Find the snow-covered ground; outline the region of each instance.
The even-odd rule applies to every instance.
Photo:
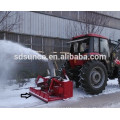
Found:
[[[31,97],[27,99],[23,98],[22,99],[20,95],[25,93],[28,92],[29,92],[29,87],[35,87],[35,84],[34,79],[30,79],[30,82],[23,86],[24,87],[19,88],[17,84],[11,86],[7,86],[3,89],[0,89],[0,106],[1,108],[6,107],[18,107],[16,108],[23,107],[21,108],[26,107],[34,107],[42,105],[46,106],[46,107],[50,105],[48,104],[53,104],[55,105],[62,104],[63,101],[58,101],[52,102],[47,104],[39,99],[34,97],[35,96],[31,96]],[[106,94],[110,94],[113,93],[120,92],[120,88],[119,88],[117,79],[113,80],[109,80],[106,89],[103,91],[104,92],[98,95]],[[93,97],[92,95],[88,95],[80,88],[75,88],[74,86],[73,93],[73,97],[68,100],[65,100],[69,102],[75,101],[79,99],[80,100],[82,98]]]

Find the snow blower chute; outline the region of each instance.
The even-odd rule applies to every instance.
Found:
[[[36,80],[37,88],[30,87],[30,94],[41,99],[42,100],[46,102],[58,100],[61,100],[69,98],[73,96],[73,82],[69,80],[69,79],[64,69],[63,72],[64,78],[58,76],[49,78],[41,77],[43,76],[38,76]]]

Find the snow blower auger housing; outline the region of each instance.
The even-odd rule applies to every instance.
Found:
[[[64,70],[64,76],[67,78],[65,79],[61,78],[63,77],[55,77],[47,78],[40,76],[38,76],[36,80],[37,88],[30,87],[30,94],[36,97],[37,97],[42,100],[46,102],[52,101],[61,100],[69,98],[73,96],[73,82],[69,80],[69,79],[66,74]]]

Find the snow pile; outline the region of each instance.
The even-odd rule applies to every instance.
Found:
[[[0,94],[0,108],[5,107],[19,107],[17,106],[21,107],[25,107],[29,106],[31,107],[37,104],[37,105],[44,104],[44,102],[39,100],[40,99],[37,99],[34,97],[33,96],[28,99],[22,98],[21,99],[21,94],[23,94],[27,92],[28,94],[29,92],[29,87],[36,87],[35,80],[35,78],[31,78],[33,79],[30,79],[30,81],[22,87],[20,89],[18,85],[19,84],[15,84],[11,86],[7,86],[7,89],[4,89],[4,90],[0,88],[2,91]]]
[[[118,92],[120,91],[120,88],[118,83],[118,79],[117,78],[113,80],[108,80],[106,88],[103,92],[102,94],[108,94]]]
[[[14,60],[15,55],[22,55],[20,54],[29,55],[34,55],[44,58],[44,62],[48,62],[48,59],[45,57],[41,55],[35,51],[29,48],[27,48],[17,43],[12,43],[14,42],[4,40],[0,40],[0,89],[2,86],[3,88],[6,83],[8,78],[8,76],[12,76],[12,73],[16,71],[15,68],[16,70],[17,65],[15,59]]]
[[[3,91],[2,92],[0,96],[0,107],[23,107],[21,108],[26,107],[35,107],[39,106],[39,107],[43,105],[47,107],[47,106],[52,105],[56,106],[56,107],[64,102],[68,103],[71,102],[71,103],[76,101],[80,101],[80,99],[92,97],[92,95],[88,95],[80,88],[75,88],[75,87],[74,85],[73,93],[73,97],[67,100],[63,101],[62,100],[58,101],[54,101],[47,104],[41,100],[33,96],[31,96],[31,97],[27,99],[19,97],[21,96],[19,95],[27,92],[29,92],[29,87],[35,87],[35,82],[34,80],[36,79],[31,79],[29,83],[28,83],[23,87],[20,89],[18,89],[18,85],[9,86],[9,89],[7,89]],[[106,88],[103,92],[104,93],[102,93],[97,96],[104,94],[109,94],[113,93],[120,92],[120,88],[119,88],[117,79],[113,80],[109,80],[108,83],[108,84]]]

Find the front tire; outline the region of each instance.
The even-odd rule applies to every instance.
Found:
[[[98,61],[88,61],[88,62],[84,64],[80,71],[80,79],[81,85],[85,92],[88,92],[86,93],[94,95],[97,94],[102,93],[102,92],[105,88],[107,84],[107,79],[108,79],[106,67],[105,66],[102,62]]]

